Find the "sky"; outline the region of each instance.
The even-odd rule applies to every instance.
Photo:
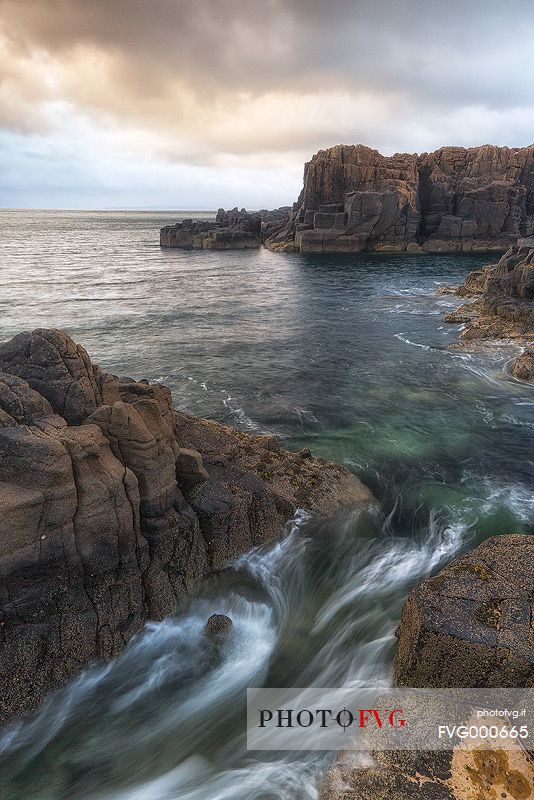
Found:
[[[221,207],[270,208],[294,202],[301,188],[303,165],[317,150],[337,144],[363,143],[384,153],[429,151],[444,145],[474,146],[486,143],[519,147],[534,143],[534,2],[527,0],[320,0],[0,0],[0,208],[138,208],[211,209]]]

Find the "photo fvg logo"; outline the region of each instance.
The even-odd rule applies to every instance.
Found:
[[[371,726],[381,730],[383,727],[402,728],[407,724],[403,709],[398,708],[392,709],[360,708],[353,711],[344,707],[338,711],[323,708],[315,709],[259,709],[259,728],[266,728],[270,725],[277,728],[309,728],[314,725],[323,728],[327,728],[331,725],[336,725],[345,730],[351,728],[365,729]]]
[[[515,746],[529,744],[529,732],[534,730],[534,691],[530,689],[419,689],[396,687],[364,687],[349,688],[248,688],[247,693],[247,747],[251,750],[293,751],[302,750],[426,750],[452,750],[467,739],[493,744],[511,749]]]

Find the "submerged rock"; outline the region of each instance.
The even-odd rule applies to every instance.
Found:
[[[344,468],[284,451],[273,437],[256,437],[173,411],[169,389],[161,385],[108,375],[92,363],[86,351],[60,330],[37,330],[0,345],[0,697],[0,726],[13,716],[35,707],[51,691],[61,686],[91,662],[115,657],[146,621],[166,617],[205,574],[258,544],[279,538],[284,524],[299,507],[329,514],[342,505],[373,504],[372,493]]]

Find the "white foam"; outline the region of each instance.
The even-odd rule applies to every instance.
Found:
[[[407,338],[406,334],[402,333],[398,333],[394,335],[396,338],[411,346],[412,346],[428,351],[434,349],[428,345],[423,344],[414,342]]]

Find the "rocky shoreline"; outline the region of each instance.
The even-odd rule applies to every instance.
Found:
[[[289,219],[290,207],[285,207],[271,211],[248,212],[244,209],[238,210],[237,207],[229,211],[218,209],[215,221],[209,221],[186,219],[173,225],[163,227],[160,231],[160,246],[165,247],[188,249],[219,250],[238,250],[259,248],[265,240],[268,240],[273,231],[277,231]]]
[[[507,339],[528,347],[514,362],[511,369],[513,375],[521,380],[534,381],[534,352],[530,346],[534,341],[534,237],[521,239],[509,248],[496,264],[491,264],[470,273],[462,285],[443,289],[440,292],[473,299],[456,310],[446,315],[445,321],[464,325],[460,335],[463,342],[482,340]]]
[[[331,514],[339,508],[375,504],[372,493],[345,468],[312,457],[311,452],[287,453],[275,437],[249,435],[211,421],[196,419],[173,409],[169,390],[162,385],[111,376],[92,363],[86,351],[61,330],[35,330],[0,345],[0,680],[0,725],[36,707],[48,693],[62,686],[91,662],[108,660],[119,654],[146,621],[166,617],[206,574],[255,546],[279,538],[285,524],[300,507],[317,514]]]
[[[2,533],[0,552],[0,678],[4,690],[0,703],[0,725],[36,707],[51,690],[61,687],[88,664],[116,657],[145,622],[168,616],[203,577],[254,546],[276,539],[298,507],[320,515],[377,503],[368,489],[346,469],[311,456],[310,451],[286,452],[276,437],[255,436],[173,409],[169,390],[162,385],[109,375],[93,364],[85,350],[60,330],[37,330],[0,345],[0,526]],[[394,668],[395,684],[403,686],[534,686],[534,536],[506,535],[488,540],[412,590],[402,610]],[[415,793],[424,800],[463,800],[468,797],[515,796],[510,787],[527,792],[534,777],[528,756],[513,753],[498,772],[472,750],[456,749],[449,754],[375,753],[375,766],[361,768],[342,755],[323,781],[321,800],[412,798]],[[528,241],[517,243],[498,264],[475,272],[459,292],[464,296],[483,288],[509,289],[515,302],[529,303],[529,264],[533,251]],[[215,615],[206,625],[211,636],[223,635],[228,619]]]
[[[215,223],[187,221],[161,229],[161,246],[210,249],[240,249],[264,245],[269,249],[303,253],[414,252],[504,251],[519,238],[534,235],[534,147],[512,148],[487,145],[473,148],[443,147],[433,153],[384,155],[364,145],[340,145],[317,152],[305,166],[302,192],[292,207],[254,214],[233,209],[230,213],[220,209]]]

